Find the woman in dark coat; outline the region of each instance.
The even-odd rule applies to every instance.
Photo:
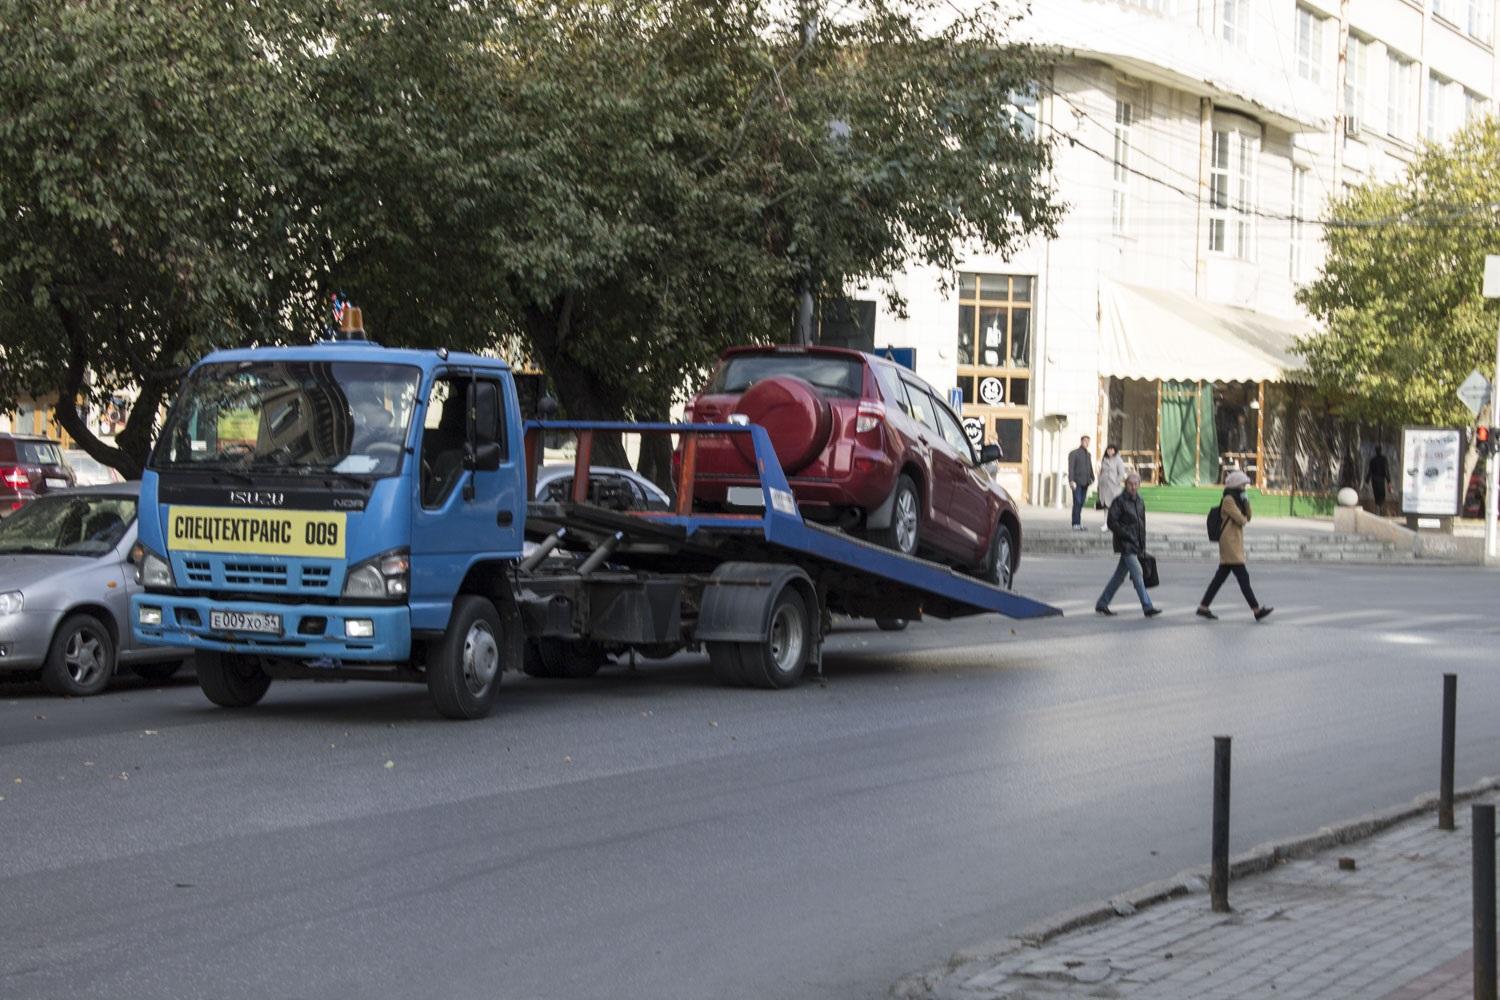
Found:
[[[1113,536],[1113,547],[1119,558],[1115,570],[1096,603],[1096,613],[1111,617],[1116,613],[1109,609],[1110,602],[1128,574],[1139,598],[1146,618],[1160,614],[1160,609],[1153,606],[1144,582],[1139,555],[1145,551],[1146,541],[1145,514],[1144,504],[1139,495],[1140,476],[1132,471],[1126,477],[1123,492],[1110,504],[1106,523]]]

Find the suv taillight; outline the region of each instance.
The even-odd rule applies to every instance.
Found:
[[[0,466],[0,481],[6,486],[17,490],[30,488],[31,484],[29,475],[24,468],[16,466]]]
[[[868,401],[860,401],[858,408],[855,426],[855,432],[861,434],[871,432],[884,423],[886,410],[882,404]]]

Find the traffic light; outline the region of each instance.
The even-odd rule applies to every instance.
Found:
[[[1476,452],[1483,457],[1488,457],[1495,454],[1497,442],[1500,442],[1500,428],[1482,426],[1476,427],[1475,438]]]

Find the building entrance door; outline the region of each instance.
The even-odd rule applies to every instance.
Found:
[[[990,441],[1000,445],[1004,454],[996,477],[1014,496],[1026,501],[1030,474],[1030,397],[1032,362],[1034,278],[1026,276],[960,273],[959,278],[959,313],[956,334],[958,385],[963,394],[963,415],[966,433],[977,446]]]

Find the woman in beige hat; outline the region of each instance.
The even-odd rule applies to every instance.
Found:
[[[1243,537],[1244,529],[1251,517],[1250,505],[1244,493],[1250,479],[1242,471],[1234,470],[1226,477],[1224,493],[1219,507],[1221,531],[1219,539],[1220,559],[1219,564],[1196,612],[1198,616],[1212,620],[1217,619],[1210,606],[1220,587],[1233,574],[1257,622],[1272,613],[1273,608],[1260,606],[1251,587],[1247,570]]]

